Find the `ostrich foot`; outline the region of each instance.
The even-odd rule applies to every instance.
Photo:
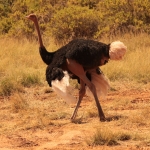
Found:
[[[100,120],[102,122],[104,122],[108,120],[104,117],[101,117]]]

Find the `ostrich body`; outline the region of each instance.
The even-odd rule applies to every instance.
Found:
[[[46,72],[46,77],[49,84],[51,87],[51,81],[56,79],[61,80],[64,75],[63,72],[63,70],[67,70],[70,74],[71,76],[72,72],[74,77],[77,76],[77,78],[79,77],[77,73],[76,75],[72,70],[68,68],[70,64],[70,62],[75,63],[78,65],[82,66],[82,70],[85,72],[91,69],[96,68],[101,65],[107,62],[104,61],[108,61],[109,57],[108,53],[109,47],[108,48],[105,44],[90,40],[78,39],[74,40],[73,40],[66,45],[62,47],[56,51],[51,62],[48,66]],[[103,51],[106,51],[106,57],[103,53]],[[99,61],[102,60],[103,62]]]
[[[27,17],[27,18],[33,21],[35,25],[38,35],[39,43],[40,45],[39,49],[42,60],[48,65],[46,71],[46,79],[49,85],[53,87],[53,81],[57,81],[56,80],[61,82],[65,76],[65,72],[63,71],[67,71],[69,75],[72,79],[76,79],[78,80],[80,84],[79,97],[76,107],[71,118],[72,120],[75,119],[76,115],[82,99],[86,92],[85,87],[87,86],[91,92],[94,97],[97,106],[100,119],[100,121],[105,121],[106,119],[100,104],[97,94],[96,86],[91,82],[92,78],[92,72],[97,75],[101,75],[102,74],[100,70],[99,71],[99,66],[105,65],[108,61],[110,59],[118,60],[122,59],[122,58],[126,51],[126,46],[121,42],[120,41],[109,44],[106,44],[99,42],[91,40],[77,39],[73,40],[67,44],[56,51],[54,52],[48,52],[44,47],[39,28],[38,21],[36,15],[32,14],[28,16]],[[108,83],[107,82],[103,83],[108,85]]]

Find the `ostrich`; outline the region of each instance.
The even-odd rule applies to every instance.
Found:
[[[63,93],[61,88],[59,83],[63,82],[64,86],[68,86],[68,78],[77,79],[80,84],[80,87],[78,101],[72,116],[70,120],[74,120],[77,114],[78,109],[83,98],[86,92],[86,86],[92,94],[95,100],[99,115],[100,121],[106,121],[106,119],[101,106],[99,100],[97,92],[99,87],[100,87],[100,93],[101,91],[105,93],[109,87],[109,84],[105,77],[99,68],[99,66],[105,65],[109,60],[109,59],[114,60],[121,60],[125,53],[127,48],[126,47],[122,42],[118,41],[113,42],[109,44],[107,44],[92,40],[78,39],[73,40],[64,46],[58,49],[57,51],[53,52],[48,52],[44,46],[40,32],[38,21],[38,20],[35,14],[31,14],[27,16],[26,17],[33,22],[37,31],[39,43],[39,50],[42,60],[47,64],[46,73],[46,79],[49,85],[53,87],[58,91],[62,93]],[[96,77],[98,80],[98,83],[95,79],[95,83],[93,82]],[[66,98],[69,96],[64,91]],[[67,77],[67,80],[63,80],[66,79]]]

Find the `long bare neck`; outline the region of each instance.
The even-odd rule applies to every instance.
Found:
[[[44,47],[41,35],[38,22],[37,17],[36,20],[34,22],[37,32],[38,36],[38,40],[39,40],[40,47]]]

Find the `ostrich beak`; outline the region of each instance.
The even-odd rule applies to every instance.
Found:
[[[29,16],[25,16],[25,18],[29,19]]]

